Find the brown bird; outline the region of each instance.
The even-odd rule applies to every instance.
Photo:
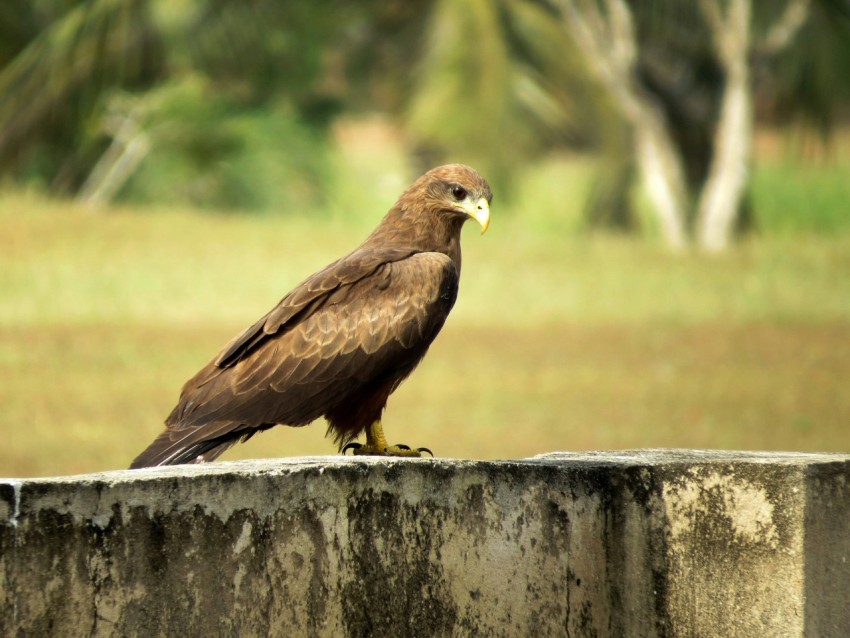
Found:
[[[412,449],[403,445],[387,445],[380,421],[389,396],[420,362],[443,325],[456,299],[461,265],[460,230],[466,220],[473,218],[487,231],[492,193],[486,181],[471,167],[452,163],[427,172],[405,191],[377,227],[358,248],[308,278],[284,297],[273,309],[235,339],[183,386],[178,404],[165,421],[166,430],[132,462],[131,468],[210,461],[229,447],[275,425],[304,426],[323,416],[341,451],[353,446],[355,454],[418,456],[427,448]],[[351,442],[365,431],[366,445]]]

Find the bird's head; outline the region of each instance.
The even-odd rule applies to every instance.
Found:
[[[366,242],[385,245],[392,243],[408,246],[415,246],[422,250],[444,252],[449,255],[459,264],[459,238],[462,225],[467,219],[474,219],[482,226],[482,235],[489,227],[492,192],[484,178],[472,168],[459,164],[449,164],[432,169],[420,177],[404,192]]]
[[[461,223],[470,218],[475,220],[482,226],[482,234],[488,229],[490,221],[490,205],[493,195],[489,185],[479,173],[470,167],[460,164],[448,164],[433,169],[427,172],[414,183],[407,193],[416,192],[422,199],[422,204],[430,213],[448,217]]]

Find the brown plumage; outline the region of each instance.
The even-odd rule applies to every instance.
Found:
[[[366,430],[371,442],[388,397],[421,361],[455,302],[461,265],[460,230],[466,219],[475,218],[487,230],[492,193],[486,181],[473,169],[457,164],[437,167],[419,178],[399,199],[378,226],[358,248],[305,280],[285,297],[272,310],[235,339],[183,386],[179,402],[166,420],[166,430],[132,462],[131,468],[212,460],[235,443],[276,425],[302,426],[324,416],[340,448]]]

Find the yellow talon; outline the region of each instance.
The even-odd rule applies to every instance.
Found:
[[[376,421],[366,428],[366,444],[350,443],[343,448],[343,455],[348,449],[352,449],[353,455],[369,455],[386,456],[409,457],[421,457],[423,452],[433,455],[427,448],[412,449],[405,445],[388,445],[380,421]]]

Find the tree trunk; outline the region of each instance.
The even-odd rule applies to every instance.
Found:
[[[745,190],[750,159],[753,122],[753,111],[749,73],[749,41],[751,6],[750,0],[731,0],[727,16],[721,16],[720,11],[706,10],[708,22],[712,29],[716,47],[725,73],[725,81],[719,118],[714,137],[714,154],[708,176],[700,197],[697,212],[697,240],[700,247],[711,252],[721,251],[728,245]]]
[[[677,250],[685,248],[686,244],[685,224],[686,192],[683,166],[674,144],[658,114],[643,107],[635,117],[633,124],[635,133],[636,157],[644,187],[657,216],[663,234],[669,246]]]
[[[635,156],[646,192],[668,244],[677,250],[686,246],[685,217],[687,203],[685,174],[682,160],[668,131],[663,113],[653,99],[639,86],[636,73],[638,47],[630,9],[624,0],[604,0],[604,9],[594,0],[562,0],[565,22],[588,65],[611,96],[616,106],[634,131]]]

